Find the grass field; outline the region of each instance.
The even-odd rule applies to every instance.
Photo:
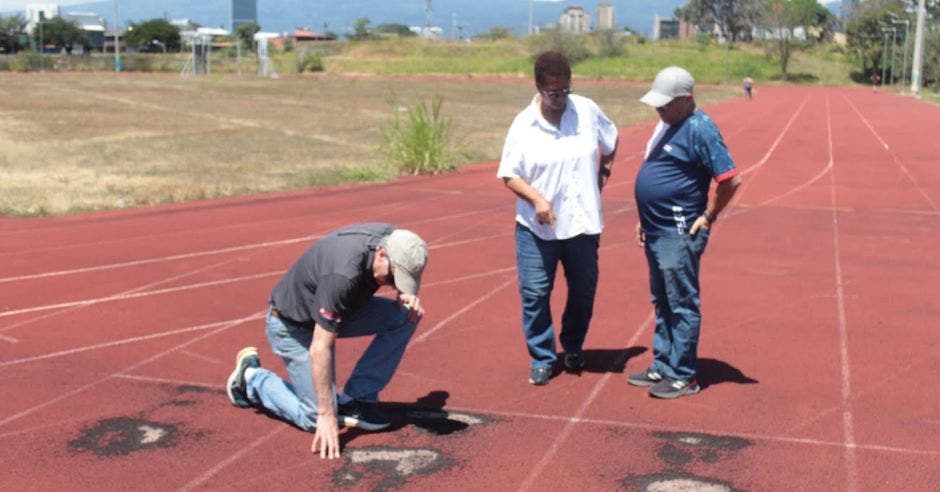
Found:
[[[510,121],[535,93],[529,77],[493,78],[412,78],[320,76],[283,77],[276,80],[231,77],[185,78],[168,74],[5,74],[0,77],[0,214],[22,216],[61,214],[303,188],[322,184],[394,177],[379,151],[381,126],[396,110],[438,95],[444,98],[443,112],[453,123],[464,163],[497,159]],[[655,118],[655,113],[637,101],[646,84],[574,79],[575,92],[594,98],[619,126]],[[697,97],[704,104],[734,95],[732,88],[702,86]]]

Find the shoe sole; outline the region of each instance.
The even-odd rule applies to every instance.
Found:
[[[680,391],[671,392],[667,393],[656,393],[652,391],[649,392],[649,395],[657,398],[666,399],[673,399],[678,398],[684,396],[692,395],[696,394],[700,392],[700,386],[693,387],[688,387]]]
[[[379,424],[363,421],[354,417],[348,416],[339,416],[338,420],[344,427],[355,427],[363,430],[370,431],[382,430],[390,426],[391,423]]]
[[[548,381],[546,381],[538,382],[530,378],[528,381],[531,384],[537,386],[547,385],[548,383]]]
[[[644,380],[637,380],[628,378],[628,383],[631,385],[641,387],[652,387],[660,381]]]
[[[233,388],[243,371],[242,364],[245,358],[251,355],[258,356],[258,349],[255,347],[245,347],[239,351],[236,357],[236,363],[234,371],[230,375],[227,381],[226,390],[229,397],[233,405],[243,408],[247,408],[251,406],[250,403],[244,404],[240,403],[233,392]]]

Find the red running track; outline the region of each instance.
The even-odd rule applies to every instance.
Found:
[[[588,365],[582,375],[561,374],[539,389],[527,383],[528,361],[521,334],[512,235],[514,198],[495,177],[495,163],[481,164],[447,176],[408,178],[390,184],[337,187],[255,197],[57,218],[0,220],[0,462],[0,489],[280,489],[346,487],[357,489],[654,490],[661,485],[715,487],[707,490],[940,490],[940,345],[937,338],[940,222],[940,141],[930,133],[940,108],[896,95],[849,89],[768,88],[752,103],[731,101],[705,109],[718,121],[746,184],[717,226],[703,264],[703,327],[700,355],[701,394],[673,401],[657,401],[625,382],[625,373],[643,369],[650,361],[651,319],[645,259],[631,241],[636,215],[631,181],[652,123],[622,130],[621,156],[604,199],[607,227],[602,241],[601,279],[594,321],[586,344]],[[237,350],[246,344],[262,347],[263,364],[282,371],[264,339],[262,316],[272,284],[310,241],[339,225],[368,220],[386,220],[420,232],[431,244],[431,261],[422,293],[429,310],[384,398],[397,417],[389,432],[343,431],[343,458],[327,462],[308,452],[311,436],[253,411],[231,407],[222,389]],[[341,380],[365,343],[342,341],[339,350]],[[565,287],[559,281],[554,311],[558,318]]]

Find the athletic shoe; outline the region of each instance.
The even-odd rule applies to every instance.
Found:
[[[628,383],[635,386],[647,387],[652,386],[664,380],[662,375],[650,369],[639,373],[630,374],[628,377]]]
[[[685,381],[669,378],[665,378],[650,388],[648,393],[652,396],[660,398],[669,399],[677,398],[683,396],[695,394],[700,391],[700,387],[697,382],[693,379],[689,381]]]
[[[529,383],[539,386],[540,385],[546,385],[551,377],[552,370],[550,366],[541,366],[531,369],[529,380]]]
[[[244,376],[245,370],[249,367],[260,367],[260,359],[258,355],[258,349],[254,347],[245,347],[236,355],[236,365],[234,370],[228,378],[227,387],[227,392],[230,399],[234,405],[243,408],[247,408],[252,406],[247,393],[247,384]]]
[[[360,429],[371,431],[384,429],[391,424],[391,420],[390,416],[377,410],[376,405],[369,403],[356,400],[351,400],[347,403],[338,405],[338,416],[337,420],[347,427],[356,427]]]
[[[570,352],[565,354],[564,359],[564,366],[568,371],[573,372],[579,372],[584,368],[585,364],[585,360],[581,351],[574,352]]]

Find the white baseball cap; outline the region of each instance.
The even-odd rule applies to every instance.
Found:
[[[652,107],[657,108],[664,106],[677,97],[684,96],[692,96],[694,87],[694,80],[690,73],[684,69],[676,66],[670,66],[660,71],[653,80],[651,88],[640,100],[642,102]]]
[[[422,274],[428,258],[428,250],[425,241],[413,232],[403,229],[396,229],[385,239],[385,250],[393,266],[395,287],[404,294],[416,295],[419,291]]]

